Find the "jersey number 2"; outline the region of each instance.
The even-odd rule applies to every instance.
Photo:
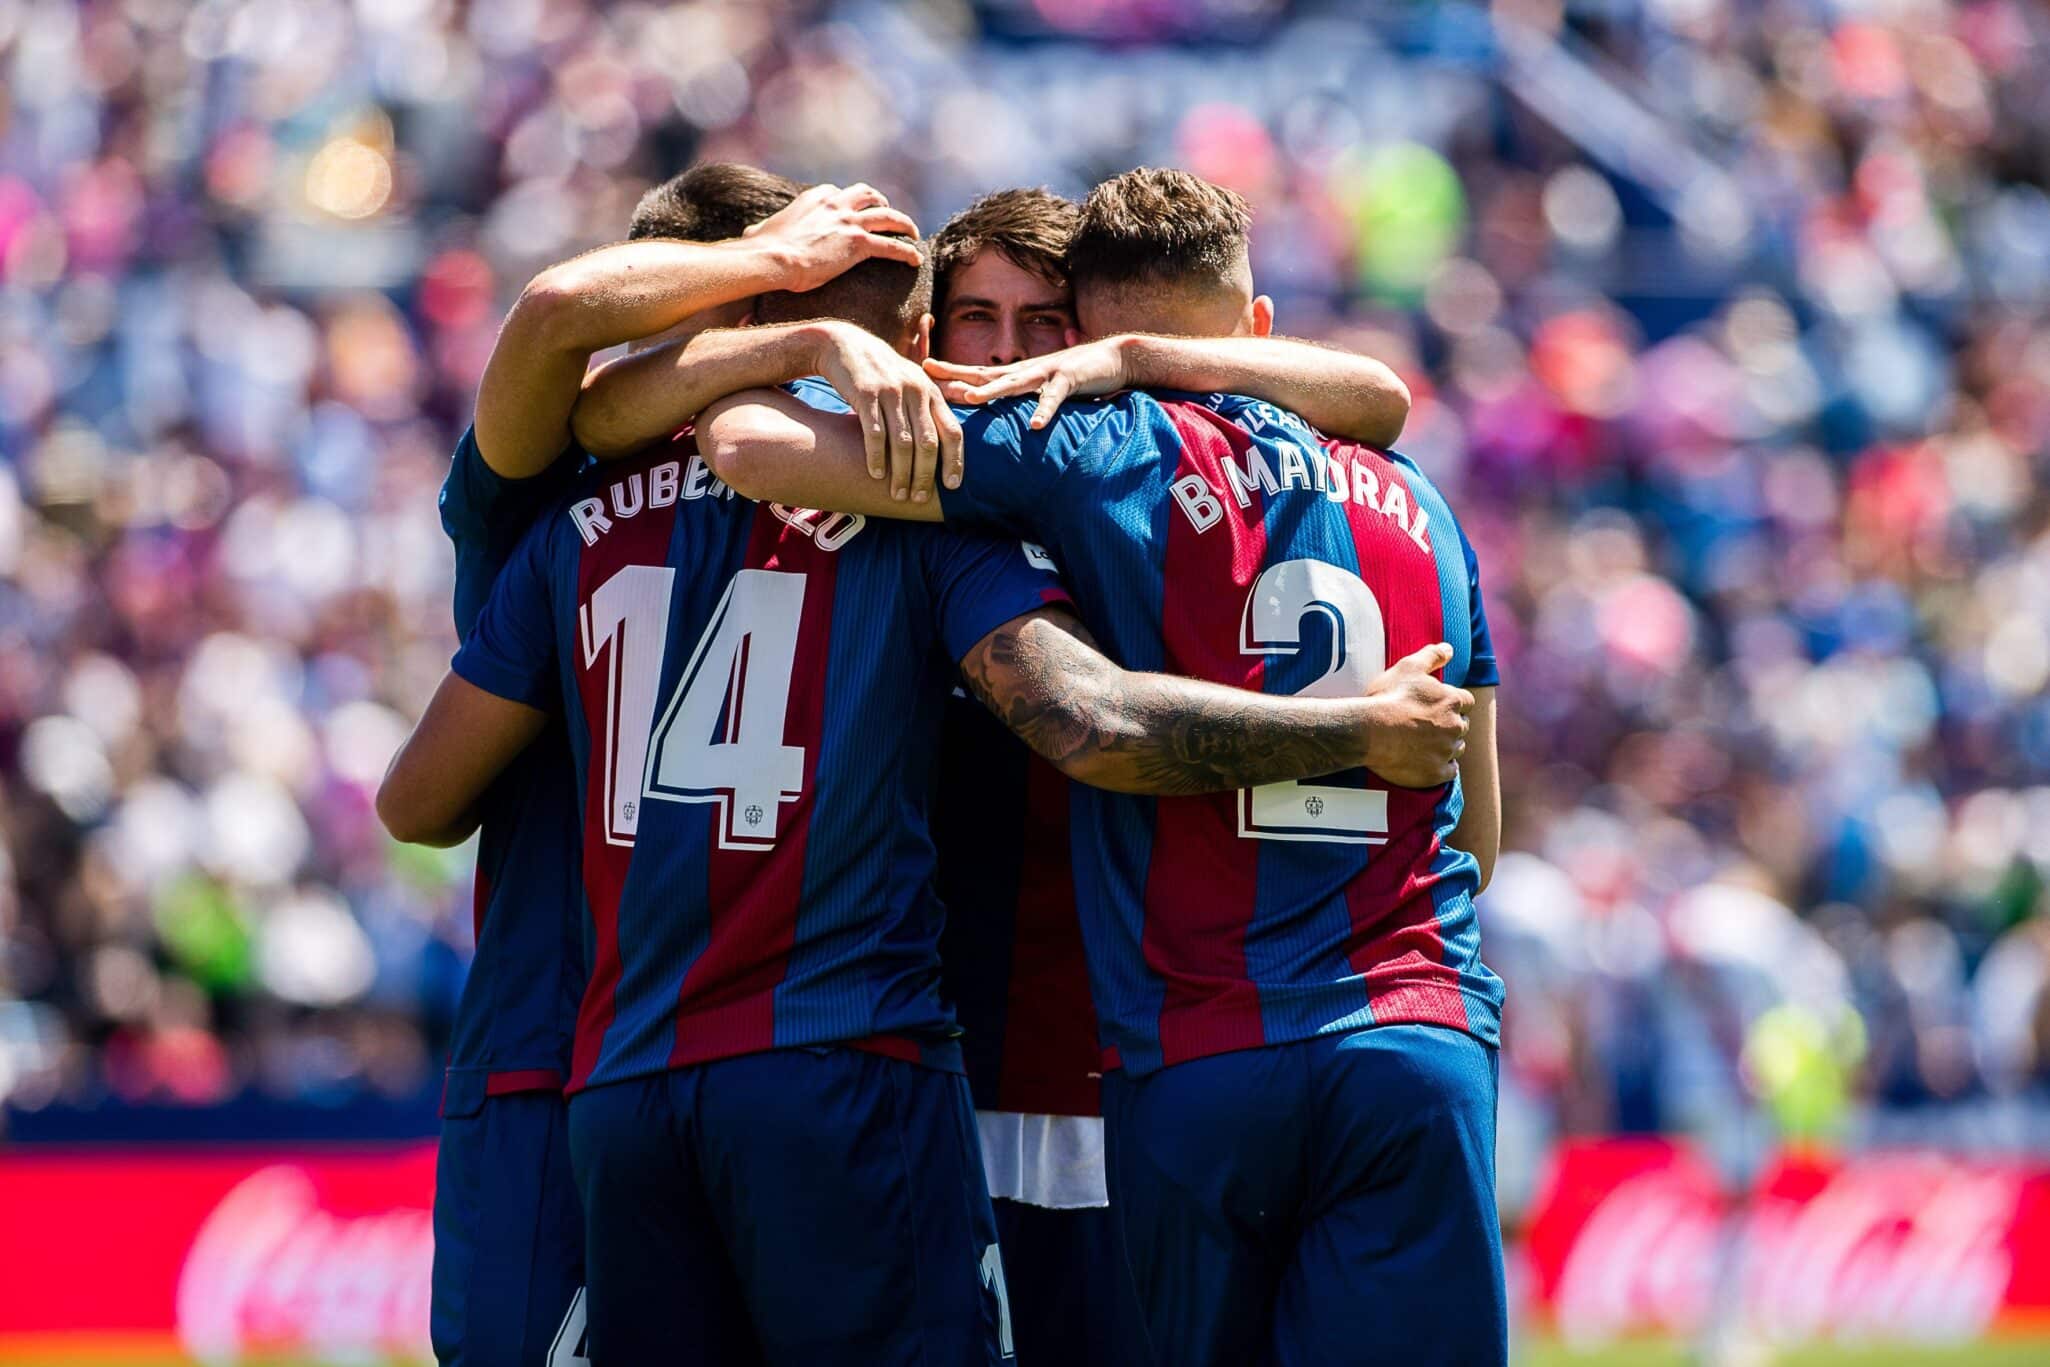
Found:
[[[667,641],[674,569],[634,564],[620,569],[595,592],[579,617],[584,669],[591,669],[606,652],[607,705],[601,757],[608,843],[632,845],[643,799],[717,803],[720,809],[718,837],[721,848],[767,850],[777,841],[780,807],[803,793],[805,751],[783,743],[807,578],[800,573],[745,569],[731,580],[658,721],[655,706]]]
[[[1298,692],[1302,697],[1357,697],[1386,666],[1386,637],[1382,608],[1369,586],[1354,573],[1322,561],[1299,558],[1270,566],[1255,580],[1242,616],[1241,649],[1244,654],[1294,656],[1302,648],[1302,624],[1313,612],[1325,616],[1331,625],[1331,659],[1324,674]],[[1239,835],[1243,838],[1364,844],[1386,844],[1388,793],[1381,789],[1334,786],[1307,781],[1268,784],[1238,792]]]

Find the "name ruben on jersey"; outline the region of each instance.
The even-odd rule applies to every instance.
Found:
[[[1169,486],[1174,500],[1199,535],[1215,527],[1223,515],[1222,497],[1231,497],[1241,510],[1251,508],[1255,488],[1268,496],[1296,492],[1315,493],[1334,503],[1352,502],[1392,519],[1423,552],[1431,553],[1428,513],[1422,505],[1412,508],[1405,487],[1392,481],[1383,487],[1376,469],[1356,458],[1327,452],[1300,418],[1262,404],[1246,405],[1237,420],[1252,433],[1272,432],[1277,441],[1273,461],[1260,445],[1249,446],[1241,458],[1219,457],[1225,487],[1217,487],[1199,473],[1182,474]]]
[[[664,461],[643,471],[635,471],[608,485],[603,498],[595,496],[579,500],[570,507],[569,514],[586,546],[594,546],[617,522],[633,518],[645,510],[707,498],[732,499],[736,492],[713,473],[700,455],[694,453],[687,458]],[[770,503],[770,511],[785,524],[813,540],[821,550],[836,551],[860,533],[867,521],[862,515],[823,512]]]

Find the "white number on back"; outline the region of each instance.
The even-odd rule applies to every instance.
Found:
[[[1302,621],[1313,612],[1324,615],[1331,623],[1332,657],[1325,673],[1298,693],[1314,697],[1357,697],[1386,666],[1386,637],[1382,610],[1370,587],[1354,573],[1321,561],[1298,558],[1268,567],[1254,583],[1242,617],[1241,648],[1245,654],[1294,656],[1302,647]],[[1264,785],[1239,792],[1239,834],[1245,838],[1382,845],[1387,840],[1387,791],[1298,781]]]
[[[779,806],[802,795],[805,750],[783,743],[806,581],[804,574],[746,569],[735,575],[700,641],[656,730],[645,786],[646,797],[689,802],[715,802],[721,807],[720,843],[723,848],[768,850],[777,840]]]
[[[592,742],[602,753],[607,841],[633,845],[643,799],[717,803],[721,809],[719,841],[722,848],[768,850],[776,843],[780,806],[802,795],[805,751],[783,743],[806,581],[804,574],[748,569],[735,574],[657,724],[654,718],[668,631],[674,569],[632,564],[620,569],[594,593],[580,615],[584,667],[589,670],[608,647],[606,732]]]
[[[636,831],[643,776],[667,636],[674,572],[673,568],[631,564],[619,570],[592,594],[579,619],[584,668],[588,671],[608,648],[606,735],[593,738],[593,748],[602,750],[606,840],[611,844],[632,845]]]

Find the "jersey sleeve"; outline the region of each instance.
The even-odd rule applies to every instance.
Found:
[[[468,638],[498,576],[534,519],[563,493],[583,459],[578,451],[567,452],[546,471],[529,479],[509,480],[491,469],[480,452],[473,427],[459,441],[439,498],[441,522],[455,549],[454,617],[459,640]]]
[[[1018,617],[1048,605],[1072,603],[1050,555],[1037,544],[934,529],[926,538],[923,550],[927,578],[936,603],[940,636],[951,659],[957,663],[994,629]]]
[[[560,700],[557,642],[554,629],[550,569],[555,541],[551,519],[534,525],[498,574],[471,633],[464,639],[451,664],[454,672],[476,687],[500,697],[545,710],[556,710]]]
[[[964,470],[960,489],[938,489],[945,520],[971,530],[1030,536],[1037,517],[1057,510],[1057,481],[1091,443],[1116,438],[1111,426],[1120,422],[1128,430],[1131,416],[1119,402],[1077,401],[1064,407],[1046,428],[1033,431],[1028,424],[1037,399],[1027,396],[977,407],[955,407],[964,432]]]
[[[853,412],[836,390],[824,380],[814,377],[797,379],[783,387],[786,391],[813,409],[827,413],[848,414]]]
[[[1485,613],[1477,557],[1462,527],[1459,533],[1463,553],[1470,606],[1469,612],[1471,644],[1468,671],[1463,685],[1468,688],[1493,687],[1500,683],[1499,672]]]

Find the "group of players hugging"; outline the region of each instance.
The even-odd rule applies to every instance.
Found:
[[[929,239],[871,187],[802,186],[746,165],[701,164],[646,195],[623,242],[553,266],[530,282],[505,322],[440,499],[456,555],[457,656],[379,791],[379,814],[397,839],[451,845],[478,831],[477,950],[452,1043],[434,1215],[433,1345],[444,1364],[775,1364],[1225,1367],[1505,1361],[1505,1295],[1493,1171],[1501,983],[1479,960],[1475,907],[1499,842],[1492,655],[1473,553],[1439,490],[1392,445],[1410,409],[1402,382],[1376,360],[1280,337],[1251,277],[1246,203],[1186,172],[1135,169],[1073,202],[1039,189],[987,194]]]

